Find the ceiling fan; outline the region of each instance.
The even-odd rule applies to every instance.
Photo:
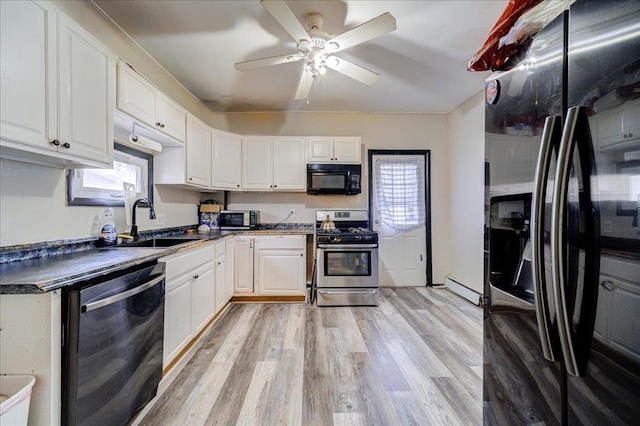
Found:
[[[323,18],[319,13],[311,13],[306,16],[306,23],[310,29],[306,30],[284,1],[276,0],[261,0],[262,5],[297,43],[297,52],[291,54],[246,61],[234,64],[239,72],[261,67],[300,61],[304,60],[305,64],[296,94],[295,99],[306,99],[313,83],[319,75],[324,75],[328,67],[366,85],[372,85],[379,79],[379,74],[336,56],[334,54],[348,48],[396,30],[396,20],[391,14],[386,13],[334,37],[330,36],[326,31],[322,30]]]

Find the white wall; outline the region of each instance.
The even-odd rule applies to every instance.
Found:
[[[479,293],[483,293],[484,225],[484,101],[483,92],[479,92],[449,114],[449,145],[450,163],[449,176],[451,188],[451,195],[449,211],[451,220],[451,231],[448,238],[451,242],[451,264],[447,274],[457,281]]]
[[[2,159],[0,163],[0,246],[12,245],[54,240],[89,237],[94,220],[102,216],[105,207],[66,206],[66,175],[64,170]],[[157,214],[165,214],[165,225],[158,225],[156,221],[150,221],[145,209],[139,209],[137,220],[140,231],[193,224],[197,222],[197,208],[201,194],[171,187],[157,186],[154,192],[154,203]],[[124,207],[114,207],[116,228],[118,232],[128,232],[130,227],[125,224]]]
[[[450,206],[448,127],[447,115],[435,114],[374,114],[352,113],[229,113],[216,116],[216,128],[246,135],[334,136],[361,136],[363,146],[363,191],[361,197],[347,196],[308,196],[304,194],[232,193],[230,197],[230,208],[251,208],[261,210],[261,221],[266,222],[277,222],[284,219],[291,209],[296,209],[296,222],[311,222],[315,220],[315,210],[326,208],[368,208],[368,172],[367,149],[427,149],[431,151],[431,176],[433,267],[433,283],[443,283],[445,275],[450,271],[449,252]]]

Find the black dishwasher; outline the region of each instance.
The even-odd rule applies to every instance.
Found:
[[[165,284],[164,265],[151,262],[81,283],[64,291],[63,308],[63,423],[67,425],[124,425],[156,395],[158,384],[162,377]]]

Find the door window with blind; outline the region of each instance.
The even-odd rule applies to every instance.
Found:
[[[425,160],[423,156],[376,156],[374,162],[375,174],[375,200],[380,224],[402,231],[407,231],[425,226]]]

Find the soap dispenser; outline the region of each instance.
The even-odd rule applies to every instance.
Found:
[[[114,221],[114,215],[113,208],[110,207],[105,209],[102,218],[102,223],[101,232],[99,236],[98,245],[101,246],[107,246],[116,245],[117,241],[117,234]]]

